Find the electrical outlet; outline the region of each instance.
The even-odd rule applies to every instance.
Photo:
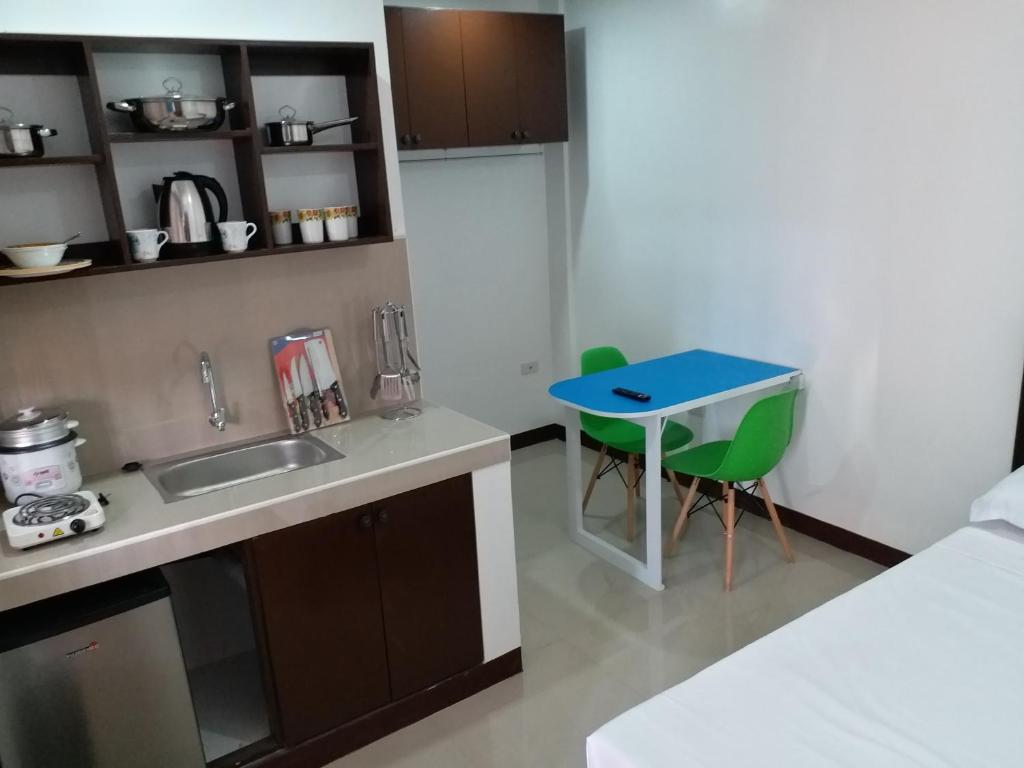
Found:
[[[520,367],[521,371],[521,375],[525,376],[537,373],[539,369],[539,365],[537,361],[532,361],[530,362],[522,363]]]

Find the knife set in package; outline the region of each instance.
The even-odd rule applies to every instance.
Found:
[[[330,329],[294,332],[271,340],[271,351],[275,373],[292,434],[345,422],[351,419],[339,372]]]

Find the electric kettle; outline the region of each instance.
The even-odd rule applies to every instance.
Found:
[[[152,186],[157,203],[158,228],[168,232],[168,241],[161,256],[167,257],[182,257],[208,255],[222,251],[217,228],[212,224],[227,221],[228,208],[225,193],[221,185],[212,177],[179,171],[164,179],[162,184]],[[215,219],[208,193],[212,193],[217,200],[218,214]]]

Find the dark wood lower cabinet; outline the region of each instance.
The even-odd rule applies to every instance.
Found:
[[[392,696],[397,700],[483,662],[481,618],[471,477],[467,475],[402,494],[377,505],[375,532]]]
[[[247,543],[251,591],[255,587],[256,617],[262,617],[263,643],[277,712],[278,738],[285,748],[268,757],[273,765],[294,747],[307,744],[330,732],[345,733],[344,743],[360,740],[346,729],[362,717],[371,717],[377,730],[397,720],[404,724],[431,702],[446,701],[467,685],[456,680],[485,680],[494,670],[482,676],[474,671],[484,668],[474,512],[471,477],[467,474],[374,503],[255,538]],[[449,693],[425,695],[442,684]]]
[[[250,544],[262,610],[266,648],[276,696],[282,739],[286,744],[295,744],[388,703],[391,699],[384,629],[380,603],[374,538],[369,508],[358,508],[252,539]]]

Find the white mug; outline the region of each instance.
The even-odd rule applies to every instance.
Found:
[[[324,240],[324,233],[323,210],[318,208],[316,209],[298,209],[298,215],[300,231],[303,243],[322,243]]]
[[[224,250],[228,252],[244,252],[247,248],[248,242],[257,230],[257,226],[251,222],[239,221],[230,221],[217,224]]]
[[[161,249],[168,239],[168,235],[165,231],[154,229],[140,229],[138,230],[130,230],[126,233],[130,246],[132,257],[136,262],[148,262],[156,260]]]
[[[282,210],[280,211],[271,211],[272,231],[274,243],[278,246],[289,245],[293,243],[293,236],[291,210]]]
[[[342,206],[325,207],[324,212],[326,231],[328,240],[334,242],[347,240],[349,237],[346,213],[348,207]]]

